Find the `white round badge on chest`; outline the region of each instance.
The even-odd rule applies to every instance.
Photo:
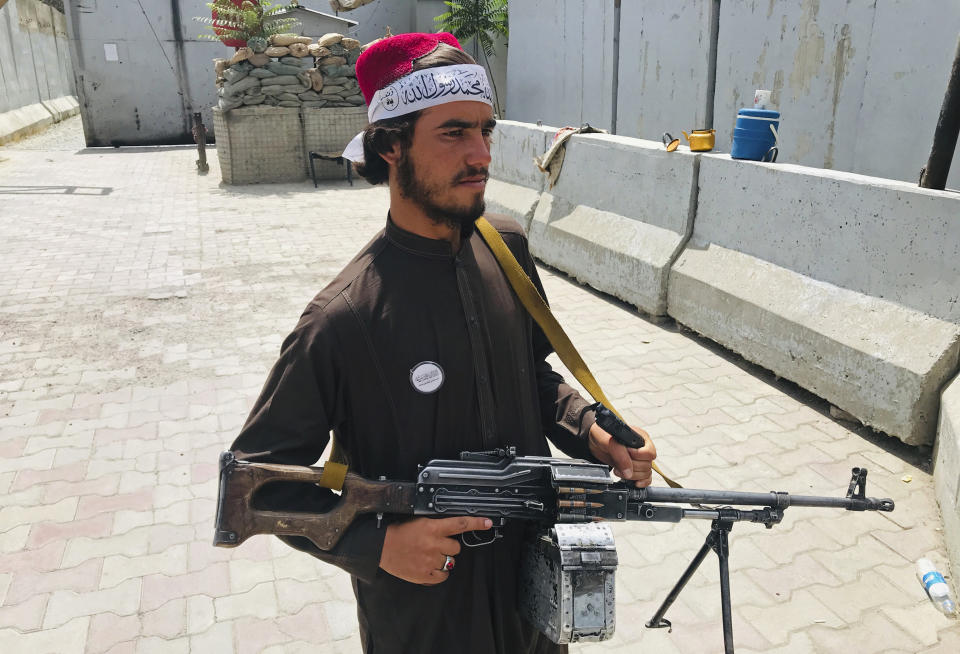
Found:
[[[411,369],[410,376],[411,383],[415,390],[421,393],[428,394],[436,392],[442,385],[444,381],[444,373],[441,367],[436,363],[429,361],[424,361],[416,365]]]

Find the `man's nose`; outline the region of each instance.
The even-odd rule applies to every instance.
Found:
[[[479,132],[469,140],[469,147],[467,153],[466,163],[472,167],[488,167],[491,161],[490,146],[488,139],[483,136],[482,132]]]

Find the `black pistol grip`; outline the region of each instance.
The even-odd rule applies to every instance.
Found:
[[[595,409],[596,422],[600,427],[609,433],[620,443],[626,446],[638,449],[644,447],[645,443],[644,439],[608,408],[599,402],[589,407]]]

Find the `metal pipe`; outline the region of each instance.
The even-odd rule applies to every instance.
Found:
[[[945,188],[951,164],[960,132],[960,37],[958,43],[947,87],[934,136],[933,143],[927,164],[922,171],[919,186],[925,188],[941,190]]]

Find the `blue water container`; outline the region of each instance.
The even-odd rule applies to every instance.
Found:
[[[760,161],[776,143],[774,135],[770,128],[771,124],[779,133],[780,112],[773,110],[745,108],[739,110],[734,133],[731,151],[731,157],[735,159],[743,159]]]

